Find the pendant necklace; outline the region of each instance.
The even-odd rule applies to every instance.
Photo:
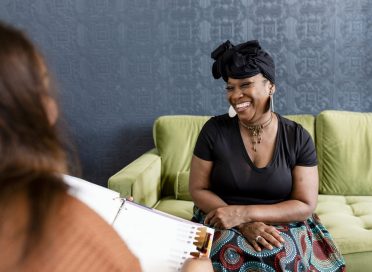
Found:
[[[271,112],[270,118],[266,121],[261,124],[253,125],[247,125],[243,123],[243,122],[239,120],[240,124],[245,128],[248,130],[249,135],[251,139],[251,144],[252,142],[254,152],[257,152],[256,145],[261,143],[263,130],[266,127],[270,124],[273,118],[273,113]]]

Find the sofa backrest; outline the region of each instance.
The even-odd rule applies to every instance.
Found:
[[[315,140],[315,118],[313,115],[303,114],[299,114],[297,115],[284,115],[283,117],[287,118],[300,124],[308,131],[314,142]]]
[[[177,173],[187,171],[190,167],[191,158],[196,140],[201,129],[210,116],[174,115],[176,116],[162,116],[155,120],[153,128],[153,135],[155,146],[158,150],[161,160],[162,178],[162,196],[174,195],[174,184],[177,177]]]
[[[317,154],[319,162],[320,193],[324,194],[353,195],[372,195],[372,113],[363,113],[339,111],[323,111],[316,118],[316,130]]]
[[[188,173],[190,166],[191,159],[197,138],[201,129],[210,116],[177,115],[179,116],[162,116],[155,120],[153,128],[153,136],[155,144],[162,161],[162,196],[174,195],[176,197],[180,196],[189,201],[188,192]],[[288,115],[287,118],[302,124],[304,128],[308,130],[313,139],[315,134],[314,129],[314,116],[310,115]],[[178,189],[183,191],[177,193]]]

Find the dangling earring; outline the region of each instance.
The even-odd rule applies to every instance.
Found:
[[[272,92],[270,92],[270,109],[273,113],[274,111],[274,96]]]
[[[235,117],[237,113],[236,112],[232,106],[230,105],[228,112],[230,118],[231,118]]]

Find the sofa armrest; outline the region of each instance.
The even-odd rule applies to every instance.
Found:
[[[114,175],[108,179],[108,185],[109,188],[120,193],[122,197],[133,196],[135,202],[145,205],[152,208],[159,200],[161,191],[161,159],[156,149],[153,149],[148,151]]]

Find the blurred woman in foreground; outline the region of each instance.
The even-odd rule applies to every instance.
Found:
[[[0,169],[0,248],[4,249],[0,255],[0,271],[129,271],[133,272],[141,271],[140,263],[113,229],[91,209],[74,197],[70,196],[60,173],[68,173],[66,154],[56,126],[58,115],[58,108],[50,86],[48,71],[41,55],[22,32],[0,22],[0,154],[1,158]],[[194,263],[191,259],[186,265],[191,267]],[[210,265],[209,260],[203,260],[202,264]]]

